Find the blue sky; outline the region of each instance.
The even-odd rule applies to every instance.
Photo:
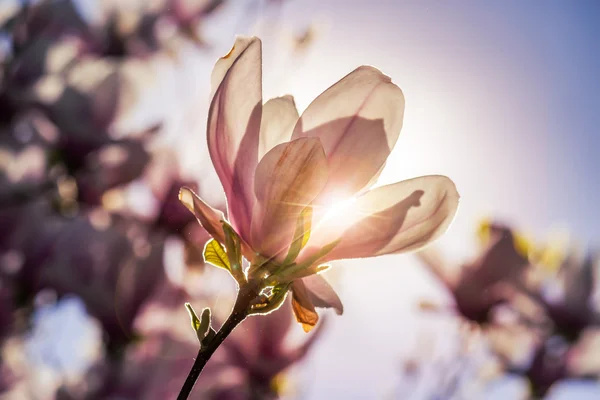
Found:
[[[496,214],[516,221],[525,228],[543,234],[552,224],[564,224],[582,241],[598,240],[594,223],[596,198],[600,190],[600,183],[594,173],[599,170],[600,135],[596,128],[600,125],[600,34],[600,5],[594,2],[540,1],[391,1],[383,2],[335,1],[325,2],[291,1],[288,10],[291,19],[312,18],[319,14],[328,24],[327,34],[317,42],[311,58],[298,70],[292,87],[315,88],[309,99],[358,64],[373,64],[392,77],[404,91],[407,99],[406,122],[394,161],[383,178],[391,181],[400,174],[444,173],[456,180],[463,197],[463,214],[457,222],[459,226],[477,214]]]
[[[458,218],[439,244],[453,259],[461,260],[473,252],[473,227],[481,216],[495,216],[513,224],[542,241],[551,231],[567,230],[575,241],[599,245],[596,205],[600,189],[597,173],[600,169],[600,78],[600,3],[589,1],[290,1],[283,17],[292,25],[321,20],[325,26],[309,55],[271,94],[294,93],[301,108],[332,83],[360,64],[373,64],[386,73],[403,89],[406,97],[405,127],[381,181],[386,182],[436,172],[450,176],[457,184],[462,197]],[[344,263],[338,283],[347,314],[335,321],[330,333],[312,358],[314,372],[309,374],[313,389],[306,398],[340,397],[347,398],[380,398],[398,370],[399,360],[423,327],[411,314],[412,300],[423,296],[440,297],[438,288],[407,255]],[[509,383],[494,386],[497,398],[511,398]],[[364,298],[379,300],[376,308],[365,302]],[[591,397],[599,393],[582,388]],[[395,341],[398,350],[390,349]]]

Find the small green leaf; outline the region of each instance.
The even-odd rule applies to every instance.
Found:
[[[193,328],[196,333],[200,327],[200,320],[197,316],[193,308],[190,303],[186,302],[185,305],[190,316],[192,328]]]
[[[202,343],[205,338],[212,328],[211,327],[211,312],[209,308],[204,308],[200,320],[198,317],[190,303],[184,303],[190,316],[191,322],[192,327],[196,333],[198,340]]]
[[[220,243],[214,239],[210,239],[206,244],[203,253],[205,262],[209,263],[213,265],[224,269],[228,271],[232,271],[231,270],[228,257],[224,249]]]
[[[282,265],[288,265],[294,262],[301,250],[307,243],[310,237],[311,226],[312,222],[312,207],[308,206],[301,212],[298,218],[294,235],[289,251]]]
[[[201,318],[200,325],[197,331],[197,335],[199,340],[202,342],[202,341],[206,336],[209,331],[211,323],[211,313],[210,308],[205,308],[202,313]]]

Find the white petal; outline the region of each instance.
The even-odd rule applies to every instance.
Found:
[[[425,176],[373,189],[358,198],[350,208],[331,218],[324,218],[317,227],[313,226],[312,236],[306,248],[300,255],[299,262],[307,258],[323,246],[336,240],[341,240],[333,250],[318,262],[322,263],[328,260],[369,257],[387,254],[404,252],[417,249],[433,241],[447,230],[457,210],[459,197],[454,184],[449,178],[442,176]]]
[[[247,239],[249,235],[251,214],[255,200],[252,188],[254,171],[258,162],[258,146],[262,108],[262,56],[261,43],[258,38],[250,38],[238,37],[230,53],[222,58],[216,63],[212,76],[214,94],[209,111],[207,139],[210,155],[227,197],[230,222],[242,238]]]
[[[252,235],[251,242],[254,249],[266,257],[283,257],[292,240],[298,218],[306,206],[317,196],[324,186],[327,180],[327,170],[325,154],[318,138],[302,138],[297,140],[281,144],[270,150],[263,158],[256,169],[255,186],[257,201],[252,220]]]
[[[329,183],[325,192],[330,196],[345,198],[353,195],[368,185],[383,166],[397,140],[403,123],[404,105],[404,96],[399,87],[392,83],[391,79],[373,67],[361,66],[328,89],[314,100],[302,115],[294,130],[293,138],[304,137],[319,137],[327,154],[329,171]]]
[[[319,274],[315,274],[302,279],[308,292],[312,302],[315,307],[326,308],[333,308],[339,316],[343,313],[343,305],[339,297],[335,291],[323,276]]]
[[[264,104],[260,132],[260,137],[258,158],[259,160],[270,150],[277,145],[285,142],[290,141],[291,135],[295,125],[298,120],[299,116],[293,97],[289,95],[284,96],[271,99]]]

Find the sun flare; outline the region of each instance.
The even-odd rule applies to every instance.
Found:
[[[324,205],[322,210],[323,214],[322,221],[328,221],[339,218],[343,215],[348,213],[352,213],[354,204],[356,203],[356,197],[352,197],[341,200],[339,199],[334,199],[328,202]]]

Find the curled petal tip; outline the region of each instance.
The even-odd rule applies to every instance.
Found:
[[[188,187],[182,186],[179,191],[178,198],[182,203],[190,212],[194,213],[194,207],[193,194],[191,190]]]
[[[230,57],[233,53],[235,49],[235,42],[232,47],[230,49],[224,56],[220,57],[222,59],[226,59]]]
[[[184,186],[180,188],[178,196],[179,199],[186,208],[193,214],[210,235],[218,241],[224,244],[224,235],[221,221],[225,220],[222,212],[211,207],[207,204],[193,191],[189,188]]]
[[[228,52],[224,55],[219,58],[222,59],[227,59],[231,57],[235,52],[238,45],[245,47],[252,43],[257,41],[261,42],[259,38],[255,36],[247,37],[249,36],[237,35],[234,43]]]

